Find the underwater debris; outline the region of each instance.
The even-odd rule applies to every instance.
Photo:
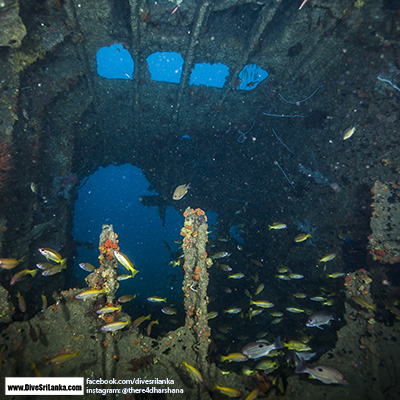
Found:
[[[320,172],[319,170],[312,170],[314,169],[304,167],[302,164],[299,164],[298,169],[299,171],[308,177],[313,179],[316,183],[326,187],[331,186],[331,180]]]
[[[400,247],[398,239],[400,235],[400,187],[398,183],[387,183],[376,181],[371,191],[373,195],[373,202],[371,206],[373,209],[370,225],[372,233],[369,237],[369,251],[373,259],[385,264],[395,264],[400,262]]]
[[[0,140],[0,189],[2,192],[5,188],[9,177],[8,171],[10,171],[12,166],[11,163],[12,159],[11,158],[10,147],[5,140]]]
[[[363,311],[363,316],[368,322],[369,326],[372,326],[375,322],[375,317],[376,305],[374,302],[370,293],[370,286],[372,279],[368,276],[368,272],[362,268],[353,273],[348,273],[344,278],[345,282],[344,285],[347,289],[346,294],[347,299],[351,300],[350,305],[355,309],[355,305],[360,306]]]
[[[133,372],[137,372],[138,370],[142,368],[146,370],[147,372],[149,365],[153,364],[153,360],[155,356],[152,354],[146,354],[146,355],[140,358],[136,358],[129,361],[129,363],[131,366],[128,370]]]

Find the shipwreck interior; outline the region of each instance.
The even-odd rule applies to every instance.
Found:
[[[227,393],[214,391],[214,383],[239,388],[243,396],[258,386],[259,396],[298,398],[354,398],[397,399],[400,392],[400,360],[389,355],[398,349],[400,238],[400,123],[400,1],[391,0],[156,0],[5,0],[0,3],[0,259],[19,259],[23,268],[31,269],[43,259],[37,248],[52,248],[68,260],[67,267],[51,279],[42,279],[40,273],[15,284],[9,283],[16,271],[1,267],[1,345],[5,343],[3,376],[33,376],[33,360],[44,376],[147,376],[172,377],[194,398],[224,398]],[[334,312],[340,316],[323,338],[313,338],[325,361],[333,358],[351,382],[350,386],[315,385],[301,378],[282,362],[277,379],[241,375],[242,365],[233,363],[229,374],[222,374],[219,355],[238,350],[239,336],[252,338],[262,323],[221,311],[217,319],[207,320],[207,313],[219,303],[228,308],[237,301],[247,305],[261,281],[275,294],[274,304],[286,304],[292,292],[306,292],[309,297],[335,292]],[[100,256],[104,276],[117,282],[116,261],[109,259],[107,242],[132,257],[140,273],[133,279],[107,287],[107,302],[112,304],[124,285],[138,297],[122,309],[133,319],[155,313],[145,300],[150,294],[169,299],[181,312],[153,327],[153,334],[137,333],[137,347],[123,331],[105,337],[87,311],[90,306],[72,296],[95,281],[78,267],[83,260],[96,264]],[[33,345],[29,325],[55,336],[75,337],[63,347],[66,353],[76,345],[90,349],[89,359],[73,360],[63,368],[49,370],[42,358],[58,351],[56,343]],[[270,344],[279,336],[288,341],[301,322],[295,317],[266,327]],[[227,279],[220,260],[209,256],[226,250],[233,273],[243,272],[244,280]],[[201,370],[206,384],[198,385],[182,368],[182,359]],[[276,271],[284,266],[308,279],[285,283]],[[374,310],[352,302],[359,291]],[[172,196],[179,185],[187,185],[187,192],[177,201]],[[236,318],[241,321],[236,329],[218,330]],[[18,307],[19,293],[29,301],[24,313]],[[331,279],[326,288],[326,275],[341,272],[341,280]],[[49,309],[41,313],[42,295],[48,296]],[[321,261],[326,253],[336,254],[332,263]],[[234,285],[232,300],[225,297],[228,285]],[[293,239],[299,235],[311,234],[302,244]],[[61,306],[52,293],[63,291]],[[274,229],[277,222],[286,223],[287,229]]]

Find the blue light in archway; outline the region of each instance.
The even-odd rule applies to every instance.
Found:
[[[99,49],[96,56],[97,62],[97,73],[101,76],[105,78],[114,79],[132,79],[133,74],[134,70],[134,62],[129,52],[120,44],[115,44],[108,47],[104,47]]]
[[[181,77],[184,60],[180,54],[175,52],[157,52],[150,55],[147,59],[150,75],[151,73],[151,79],[155,81],[175,83],[179,83]]]
[[[256,64],[251,64],[244,67],[239,74],[239,78],[241,82],[239,86],[237,86],[237,90],[247,90],[247,91],[255,89],[263,80],[267,78],[268,73]]]
[[[190,85],[201,85],[222,88],[224,85],[227,77],[229,73],[229,68],[225,65],[221,63],[214,64],[206,63],[197,63],[192,71],[190,79]]]
[[[144,205],[141,197],[145,195],[157,195],[156,191],[148,191],[149,183],[140,169],[129,164],[118,166],[111,165],[105,168],[100,167],[78,191],[78,198],[75,203],[74,211],[73,230],[74,241],[78,244],[74,269],[75,277],[83,282],[88,273],[79,268],[78,263],[83,262],[89,262],[98,267],[98,249],[99,237],[103,224],[112,224],[115,231],[118,235],[120,250],[129,257],[140,272],[135,278],[120,282],[120,288],[116,296],[128,293],[138,293],[138,299],[143,303],[147,297],[155,294],[161,297],[168,297],[169,302],[174,298],[178,299],[181,293],[180,269],[167,266],[173,255],[177,256],[181,252],[174,240],[181,238],[180,233],[184,220],[183,216],[171,206],[166,206],[165,227],[156,207],[149,207]],[[217,220],[217,215],[211,212],[207,212],[208,221],[211,226]],[[126,270],[119,264],[117,274],[127,274]],[[176,280],[175,284],[167,285],[173,275]]]
[[[166,241],[176,252],[178,247],[172,241],[180,237],[180,231],[184,219],[173,207],[168,206],[166,212],[166,226],[164,227],[156,207],[145,207],[141,201],[141,196],[157,194],[148,191],[149,183],[140,169],[130,164],[118,166],[111,165],[105,168],[99,168],[78,191],[78,198],[75,204],[73,235],[77,243],[92,245],[87,247],[81,246],[77,248],[78,254],[74,268],[75,276],[83,281],[87,274],[78,267],[78,262],[89,262],[98,268],[98,249],[99,237],[103,224],[112,224],[119,238],[119,245],[122,252],[128,256],[140,273],[133,278],[120,283],[121,289],[117,294],[136,293],[140,290],[142,294],[151,295],[155,293],[160,296],[179,296],[181,289],[180,285],[175,285],[173,294],[170,287],[166,286],[166,274],[180,274],[178,269],[171,271],[165,266],[171,259],[171,255],[165,244]],[[118,266],[118,274],[126,274],[125,269]]]

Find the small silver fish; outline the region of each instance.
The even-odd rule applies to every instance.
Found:
[[[85,271],[88,272],[94,272],[96,268],[91,264],[87,262],[81,262],[83,263],[79,263],[79,267]]]
[[[241,353],[245,355],[250,359],[255,359],[267,356],[270,352],[276,349],[280,349],[283,348],[282,342],[281,341],[279,336],[274,343],[270,345],[268,343],[262,342],[256,342],[247,344],[242,350]]]
[[[330,321],[335,320],[334,316],[323,312],[316,312],[310,316],[306,324],[307,327],[316,327],[320,329],[324,329],[321,327],[330,323]]]
[[[333,384],[348,385],[349,383],[342,373],[334,368],[329,366],[323,365],[318,365],[311,367],[308,366],[302,358],[300,362],[297,366],[295,371],[297,374],[306,373],[310,374],[314,378],[326,384]]]
[[[225,251],[220,251],[222,252],[215,253],[215,254],[210,256],[211,259],[213,260],[222,258],[230,256],[231,253],[229,253]]]
[[[170,306],[167,306],[161,309],[161,310],[164,314],[169,315],[175,315],[177,314],[177,310],[174,308]]]

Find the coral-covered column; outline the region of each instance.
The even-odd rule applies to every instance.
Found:
[[[210,340],[210,330],[207,319],[207,306],[208,300],[207,293],[207,289],[209,281],[209,275],[207,270],[212,264],[212,260],[207,255],[205,248],[208,236],[207,231],[208,226],[205,212],[199,209],[194,210],[188,207],[184,213],[185,221],[181,233],[183,237],[183,249],[185,258],[185,262],[183,267],[185,272],[182,291],[184,291],[184,303],[186,314],[185,326],[186,330],[191,332],[195,338],[194,350],[197,354],[197,364],[206,380],[207,364],[206,360],[208,347]]]
[[[101,276],[107,297],[107,303],[113,303],[116,292],[119,286],[117,279],[117,262],[114,256],[114,250],[119,250],[117,235],[114,233],[112,225],[103,225],[101,234],[100,235],[99,246],[100,254],[99,258],[100,264],[100,276]]]

